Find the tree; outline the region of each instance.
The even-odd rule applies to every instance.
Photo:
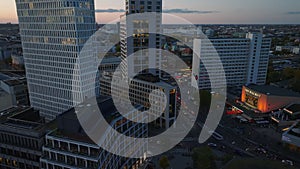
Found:
[[[280,81],[281,75],[281,73],[276,71],[271,71],[273,72],[269,72],[267,75],[267,82],[268,84],[271,83]]]
[[[292,82],[292,89],[295,91],[300,92],[300,70],[296,70],[298,71],[295,71],[294,78]]]
[[[200,96],[200,108],[205,109],[207,109],[208,110],[210,106],[211,102],[211,95],[210,91],[206,90],[199,90],[199,91],[198,95],[197,93],[193,93],[192,97],[193,96],[195,99],[198,96]]]
[[[210,92],[205,90],[201,90],[200,93],[200,105],[201,107],[205,107],[209,108],[211,103],[211,96]]]
[[[288,67],[284,69],[282,73],[283,79],[289,79],[293,78],[295,73],[295,69]]]
[[[116,47],[116,51],[119,52],[121,52],[121,48],[120,45],[117,45]]]
[[[168,156],[162,156],[159,161],[159,166],[163,169],[167,169],[170,165],[169,161],[167,157]]]
[[[214,169],[216,168],[214,160],[214,156],[213,153],[210,148],[206,146],[207,147],[201,147],[193,149],[192,158],[194,162],[194,167],[198,169]]]

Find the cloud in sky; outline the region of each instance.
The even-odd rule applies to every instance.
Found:
[[[181,14],[179,13],[184,14],[204,14],[219,13],[219,11],[214,11],[206,10],[200,11],[202,10],[195,10],[183,9],[175,8],[173,9],[165,9],[164,8],[163,13],[174,13]],[[109,13],[121,13],[126,11],[123,9],[114,9],[108,8],[110,9],[96,9],[95,12],[100,13],[108,12]]]
[[[300,11],[288,11],[290,12],[286,12],[286,14],[291,15],[300,15]]]
[[[113,9],[109,8],[111,9],[96,9],[95,12],[100,13],[108,12],[109,13],[118,13],[125,12],[125,10],[123,9]]]
[[[166,13],[185,13],[189,14],[187,13],[203,14],[219,13],[219,11],[214,11],[206,10],[200,11],[202,10],[193,10],[185,9],[181,9],[175,8],[177,9],[164,9],[163,12]]]

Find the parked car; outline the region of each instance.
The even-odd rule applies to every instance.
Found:
[[[213,147],[217,147],[217,144],[213,143],[208,143],[208,146]]]
[[[292,166],[294,165],[292,161],[290,160],[282,160],[282,163]]]

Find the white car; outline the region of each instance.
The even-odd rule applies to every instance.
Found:
[[[208,146],[212,147],[216,147],[218,146],[214,143],[208,143]]]
[[[288,160],[282,160],[282,163],[292,166],[294,165],[292,161]]]

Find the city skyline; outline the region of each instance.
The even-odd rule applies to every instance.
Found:
[[[12,0],[1,0],[0,22],[7,20],[4,24],[0,24],[0,169],[149,169],[247,169],[251,168],[290,169],[300,169],[300,43],[299,0],[266,0],[262,1],[220,0],[208,1],[198,0]],[[162,18],[161,13],[169,14]],[[15,15],[19,18],[13,22]]]
[[[177,15],[186,19],[195,24],[271,24],[300,24],[299,20],[300,12],[298,8],[300,5],[300,1],[294,0],[281,1],[279,0],[269,0],[261,1],[255,0],[250,2],[246,1],[231,0],[227,0],[227,3],[221,0],[210,1],[198,0],[190,0],[188,4],[186,1],[179,0],[170,2],[170,0],[163,0],[163,11],[170,14]],[[95,1],[96,17],[96,21],[99,23],[108,23],[118,19],[124,11],[124,3],[116,0],[98,0]],[[9,22],[14,23],[18,23],[14,0],[0,1],[1,8],[0,13],[0,23],[5,23]],[[162,19],[164,23],[173,23],[170,21]],[[243,15],[239,15],[242,11]]]

